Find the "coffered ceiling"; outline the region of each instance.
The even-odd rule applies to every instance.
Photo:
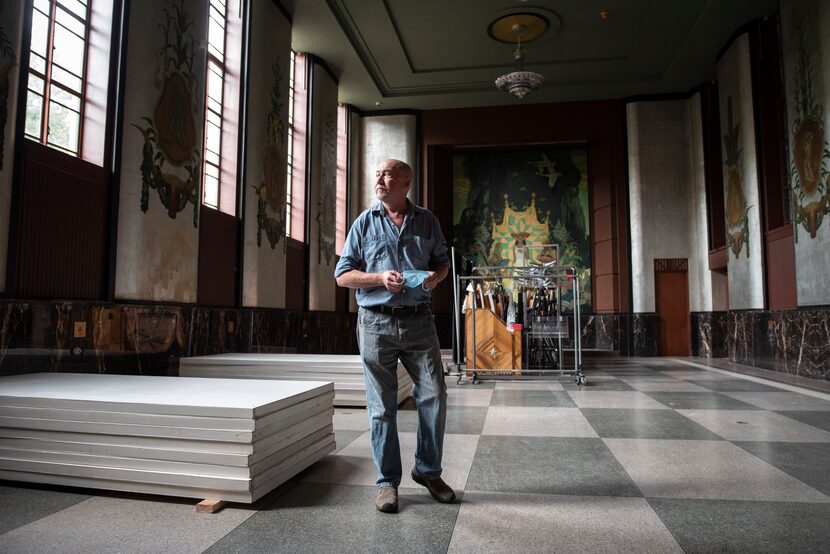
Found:
[[[310,52],[324,59],[340,82],[340,101],[365,109],[424,109],[616,98],[644,94],[684,92],[704,81],[714,78],[716,55],[737,28],[749,21],[775,12],[777,0],[322,0],[287,0],[282,1],[293,20],[292,44],[295,50]],[[551,28],[538,39],[526,43],[526,69],[544,74],[546,83],[522,101],[497,90],[493,83],[497,76],[513,70],[513,45],[496,41],[487,34],[491,22],[510,13],[530,13],[546,18]]]

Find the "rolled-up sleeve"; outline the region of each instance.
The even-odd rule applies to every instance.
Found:
[[[429,268],[433,270],[444,267],[448,267],[450,264],[446,240],[441,229],[439,221],[435,215],[430,212],[432,219],[432,228],[431,235],[433,238],[433,246],[429,262]]]
[[[339,260],[335,268],[334,275],[335,279],[351,270],[363,270],[363,259],[360,235],[358,221],[355,221],[348,234]]]

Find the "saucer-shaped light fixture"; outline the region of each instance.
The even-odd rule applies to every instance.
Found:
[[[521,99],[533,90],[538,89],[544,81],[544,76],[535,72],[525,71],[524,64],[525,50],[521,43],[524,35],[526,41],[536,39],[548,29],[548,22],[543,18],[534,14],[514,14],[500,19],[492,23],[489,30],[490,37],[503,42],[511,42],[515,35],[516,48],[513,55],[515,64],[515,71],[499,76],[495,81],[497,88]]]

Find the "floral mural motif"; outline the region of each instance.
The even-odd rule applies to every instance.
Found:
[[[169,217],[174,219],[189,204],[193,204],[193,226],[198,227],[198,214],[201,164],[201,153],[197,138],[197,123],[199,111],[199,94],[202,89],[198,86],[196,69],[194,65],[195,41],[191,28],[195,24],[184,7],[184,0],[180,0],[179,4],[162,10],[164,20],[160,27],[163,33],[164,45],[157,51],[160,59],[155,81],[156,86],[161,92],[152,116],[142,118],[144,126],[132,124],[144,137],[143,156],[141,165],[142,185],[140,203],[141,210],[146,213],[149,208],[149,189],[156,190],[161,202],[166,209]]]
[[[0,26],[0,55],[3,55],[0,59],[0,172],[3,168],[4,158],[5,132],[8,115],[8,98],[10,90],[9,74],[17,63],[15,52],[8,37],[2,26]],[[0,1],[0,12],[2,12],[4,2]]]
[[[337,129],[336,112],[328,112],[324,124],[323,133],[320,188],[320,199],[318,205],[317,221],[319,229],[318,265],[324,260],[328,266],[334,260],[335,250],[336,213]]]
[[[746,257],[750,258],[749,233],[749,220],[748,213],[751,207],[747,205],[743,189],[743,178],[740,163],[742,150],[740,146],[740,125],[734,122],[732,98],[730,94],[727,99],[727,132],[723,137],[726,154],[726,184],[726,241],[729,249],[737,259],[746,245]]]
[[[281,100],[280,85],[282,78],[279,57],[272,65],[273,82],[270,94],[270,110],[268,114],[262,154],[262,180],[259,186],[254,186],[257,196],[257,246],[261,247],[261,238],[264,231],[272,249],[276,248],[277,243],[286,237],[287,147],[287,128],[281,116],[283,104]]]
[[[810,55],[805,46],[803,25],[798,27],[797,64],[794,78],[795,84],[795,117],[792,132],[791,166],[790,173],[792,188],[795,241],[798,241],[798,227],[802,226],[811,238],[815,238],[826,214],[830,212],[830,180],[827,176],[830,172],[830,149],[825,133],[823,118],[823,106],[814,101],[812,87],[812,70]]]

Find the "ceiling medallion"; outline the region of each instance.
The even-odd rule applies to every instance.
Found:
[[[526,42],[539,37],[548,29],[549,23],[543,18],[534,14],[514,14],[499,19],[491,24],[488,31],[491,37],[502,42],[512,42],[512,38],[505,28],[509,26],[510,33],[515,34],[516,42],[516,48],[513,55],[515,63],[514,71],[498,77],[495,81],[497,88],[521,99],[533,90],[538,89],[544,81],[544,76],[535,72],[525,71],[524,64],[525,50],[521,43],[523,35]]]

